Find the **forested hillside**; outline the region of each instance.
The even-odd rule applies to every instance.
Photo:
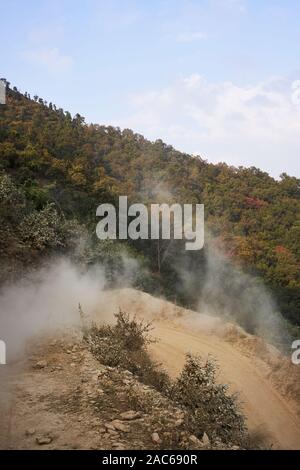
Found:
[[[0,210],[1,218],[0,235],[1,281],[13,278],[45,256],[52,256],[58,253],[74,253],[80,236],[89,238],[89,248],[85,248],[85,262],[92,264],[101,261],[109,269],[121,262],[123,248],[148,269],[149,275],[139,276],[138,283],[146,290],[159,292],[186,305],[193,305],[206,269],[206,249],[198,252],[184,252],[180,243],[169,244],[152,241],[104,243],[95,238],[96,208],[102,202],[117,202],[119,195],[128,195],[129,202],[184,202],[205,204],[206,232],[214,245],[222,249],[228,262],[240,265],[255,277],[263,279],[274,295],[283,315],[293,323],[300,324],[300,180],[284,174],[278,182],[257,168],[234,168],[223,164],[213,165],[200,158],[181,153],[161,141],[151,142],[130,130],[85,123],[84,118],[78,114],[73,117],[67,112],[35,96],[24,95],[7,85],[7,104],[0,106]],[[189,273],[195,273],[196,284],[191,282],[188,290],[183,287],[184,282],[179,272],[179,266],[184,266]]]

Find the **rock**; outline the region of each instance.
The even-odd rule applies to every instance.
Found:
[[[202,445],[201,441],[194,435],[190,435],[189,437],[189,441],[193,444],[197,446],[201,447]]]
[[[235,450],[240,450],[240,447],[236,445],[235,445],[231,447],[231,450],[237,451]]]
[[[39,361],[34,365],[34,368],[38,369],[42,369],[46,367],[47,367],[48,363],[47,365],[47,361],[43,360]]]
[[[123,432],[127,432],[129,431],[129,427],[123,423],[119,420],[113,420],[111,423],[116,430],[119,431]]]
[[[105,423],[105,425],[104,425],[107,430],[115,430],[115,428],[113,424],[111,423]]]
[[[31,436],[35,434],[36,432],[37,431],[33,428],[30,428],[26,430],[25,433],[26,436]]]
[[[201,441],[204,446],[209,446],[210,444],[210,440],[206,433],[204,432],[203,436]]]
[[[141,413],[137,411],[130,410],[125,412],[124,412],[120,414],[120,418],[124,420],[128,420],[128,421],[137,419],[141,417]]]
[[[159,444],[163,441],[160,438],[158,433],[157,432],[153,432],[151,438],[152,438],[152,442],[156,444]]]
[[[38,445],[46,445],[51,443],[53,439],[51,436],[47,435],[48,436],[40,436],[36,437],[36,441]]]

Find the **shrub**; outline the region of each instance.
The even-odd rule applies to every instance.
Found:
[[[151,328],[151,324],[138,321],[135,317],[131,318],[127,313],[120,310],[115,316],[117,321],[115,325],[107,325],[97,326],[94,324],[88,328],[84,327],[84,338],[87,342],[92,352],[102,364],[114,367],[119,367],[128,370],[138,376],[142,382],[155,388],[160,391],[166,388],[169,384],[169,379],[167,374],[161,369],[159,365],[152,360],[146,348],[148,344],[154,341],[149,335]],[[82,311],[80,311],[81,317],[83,317]]]
[[[41,251],[46,249],[55,248],[64,248],[73,247],[79,238],[80,230],[81,228],[76,220],[67,220],[57,212],[55,205],[52,203],[46,205],[42,210],[38,211],[34,210],[24,217],[18,228],[22,241],[33,248]]]
[[[182,371],[179,377],[173,385],[171,393],[172,398],[188,411],[189,426],[197,437],[201,438],[205,431],[212,441],[217,438],[221,439],[226,444],[241,444],[247,433],[244,416],[240,411],[237,396],[228,394],[228,386],[216,383],[216,373],[218,369],[216,362],[210,358],[206,361],[199,357],[188,354]]]
[[[62,244],[60,237],[58,234],[59,230],[60,218],[53,204],[50,204],[40,211],[34,211],[27,215],[22,221],[19,228],[23,241],[25,242],[35,249],[41,250],[48,246],[53,247],[61,246]]]
[[[21,190],[18,189],[9,176],[5,173],[0,173],[0,208],[1,224],[12,224],[19,223],[20,218],[24,216],[25,211],[26,203],[24,195]]]

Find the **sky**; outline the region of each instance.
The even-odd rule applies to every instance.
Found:
[[[179,150],[197,155],[214,163],[222,161],[235,166],[255,166],[269,173],[276,178],[283,172],[300,177],[300,0],[103,0],[87,0],[83,2],[67,0],[0,0],[0,76],[6,78],[21,91],[39,96],[74,114],[78,112],[90,122],[133,129],[151,140],[161,139]]]

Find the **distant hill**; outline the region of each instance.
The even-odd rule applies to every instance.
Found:
[[[7,104],[0,106],[0,203],[1,224],[0,231],[1,279],[6,280],[46,256],[73,250],[76,236],[85,230],[94,246],[88,262],[116,260],[118,250],[124,247],[144,264],[150,272],[148,279],[140,280],[145,290],[159,289],[166,296],[191,306],[199,293],[199,287],[191,285],[185,290],[178,269],[179,264],[195,275],[199,284],[206,269],[206,250],[196,253],[184,253],[179,243],[169,246],[149,241],[130,242],[107,244],[101,248],[94,236],[96,222],[95,211],[101,202],[116,202],[119,195],[128,195],[130,201],[149,203],[155,201],[205,203],[206,225],[214,245],[222,249],[228,262],[240,265],[247,272],[264,281],[274,295],[283,315],[293,323],[300,324],[300,179],[283,174],[278,182],[257,168],[232,167],[222,163],[216,165],[180,152],[159,140],[151,142],[130,130],[85,123],[84,118],[78,114],[74,116],[36,96],[23,95],[7,83]]]

